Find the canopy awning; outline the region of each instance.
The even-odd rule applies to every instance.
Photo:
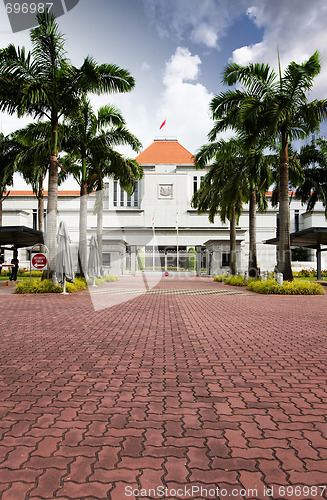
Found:
[[[327,227],[313,227],[306,229],[292,233],[290,235],[291,246],[312,248],[317,249],[322,245],[327,245]],[[279,238],[275,238],[264,241],[265,244],[279,245]]]
[[[321,279],[321,251],[327,251],[327,248],[322,250],[321,245],[327,245],[327,227],[313,227],[298,231],[290,234],[290,238],[291,246],[300,247],[304,247],[309,248],[316,249],[317,265],[317,279]],[[279,245],[279,238],[275,238],[264,241],[265,244]]]
[[[44,239],[43,232],[36,230],[23,226],[2,226],[0,229],[0,246],[11,246],[17,248],[22,248],[44,243]]]

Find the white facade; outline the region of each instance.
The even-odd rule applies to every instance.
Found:
[[[133,269],[130,258],[126,258],[126,253],[134,258],[134,254],[137,249],[150,252],[153,247],[163,252],[168,249],[173,252],[187,250],[191,247],[208,247],[213,240],[215,247],[216,262],[211,262],[210,275],[226,270],[226,255],[229,251],[229,225],[221,223],[218,215],[213,225],[209,223],[207,214],[200,214],[191,207],[191,200],[195,190],[206,171],[196,171],[190,159],[188,163],[173,162],[174,153],[163,162],[144,163],[144,178],[139,181],[135,193],[130,197],[120,189],[119,182],[109,179],[105,185],[103,219],[103,243],[104,267],[113,274],[122,274]],[[32,192],[17,192],[13,190],[3,204],[3,225],[22,225],[36,228],[37,201]],[[257,244],[258,266],[263,270],[272,270],[276,263],[276,247],[262,242],[276,236],[276,228],[278,207],[274,208],[270,205],[266,214],[257,214]],[[58,204],[58,222],[63,219],[67,224],[75,254],[77,256],[79,216],[79,192],[59,191]],[[299,201],[292,199],[290,207],[291,232],[314,226],[327,226],[322,204],[318,202],[314,212],[309,215]],[[245,205],[237,229],[237,260],[239,271],[247,270],[249,230],[248,206]],[[88,196],[88,237],[96,233],[97,217],[94,213],[95,193]],[[26,249],[19,250],[20,266],[28,266]],[[160,156],[161,149],[169,146],[169,141],[158,141],[156,154]],[[325,252],[322,253],[322,269],[327,267]],[[11,252],[7,252],[4,257],[8,263],[11,258]],[[309,250],[311,254],[311,262],[315,261],[314,252]],[[142,154],[137,158],[142,164],[142,158],[148,159]],[[306,268],[314,264],[307,261]],[[45,196],[45,210],[48,201]]]

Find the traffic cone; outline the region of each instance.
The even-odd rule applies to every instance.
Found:
[[[8,281],[6,281],[6,287],[10,286],[9,285]]]

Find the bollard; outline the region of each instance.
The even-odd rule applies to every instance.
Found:
[[[279,285],[283,285],[283,274],[281,273],[277,273],[277,282]]]

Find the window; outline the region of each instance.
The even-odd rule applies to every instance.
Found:
[[[223,253],[222,254],[222,266],[229,266],[230,260],[230,253],[225,253],[227,252]]]
[[[103,266],[108,267],[110,267],[111,263],[111,254],[109,253],[103,253],[102,256]]]
[[[295,232],[299,231],[299,210],[295,210],[294,219],[294,228]]]
[[[33,228],[34,230],[38,230],[38,211],[37,209],[33,209]],[[46,232],[46,210],[44,210],[44,232]]]
[[[103,208],[105,209],[109,209],[109,182],[105,182],[104,184],[103,195]]]
[[[117,198],[118,186],[118,182],[116,181],[114,181],[114,198],[113,205],[116,206],[117,206]]]
[[[134,193],[134,207],[138,207],[139,205],[139,182],[137,179],[136,181]]]
[[[193,179],[193,195],[195,194],[201,185],[201,184],[203,180],[204,176],[194,176]]]
[[[33,229],[36,230],[37,230],[37,209],[33,209]]]
[[[113,206],[115,207],[119,205],[121,207],[138,207],[139,205],[139,182],[140,181],[136,180],[135,189],[133,194],[129,195],[124,189],[119,186],[119,181],[114,181]],[[119,204],[118,201],[118,191],[119,193]]]

